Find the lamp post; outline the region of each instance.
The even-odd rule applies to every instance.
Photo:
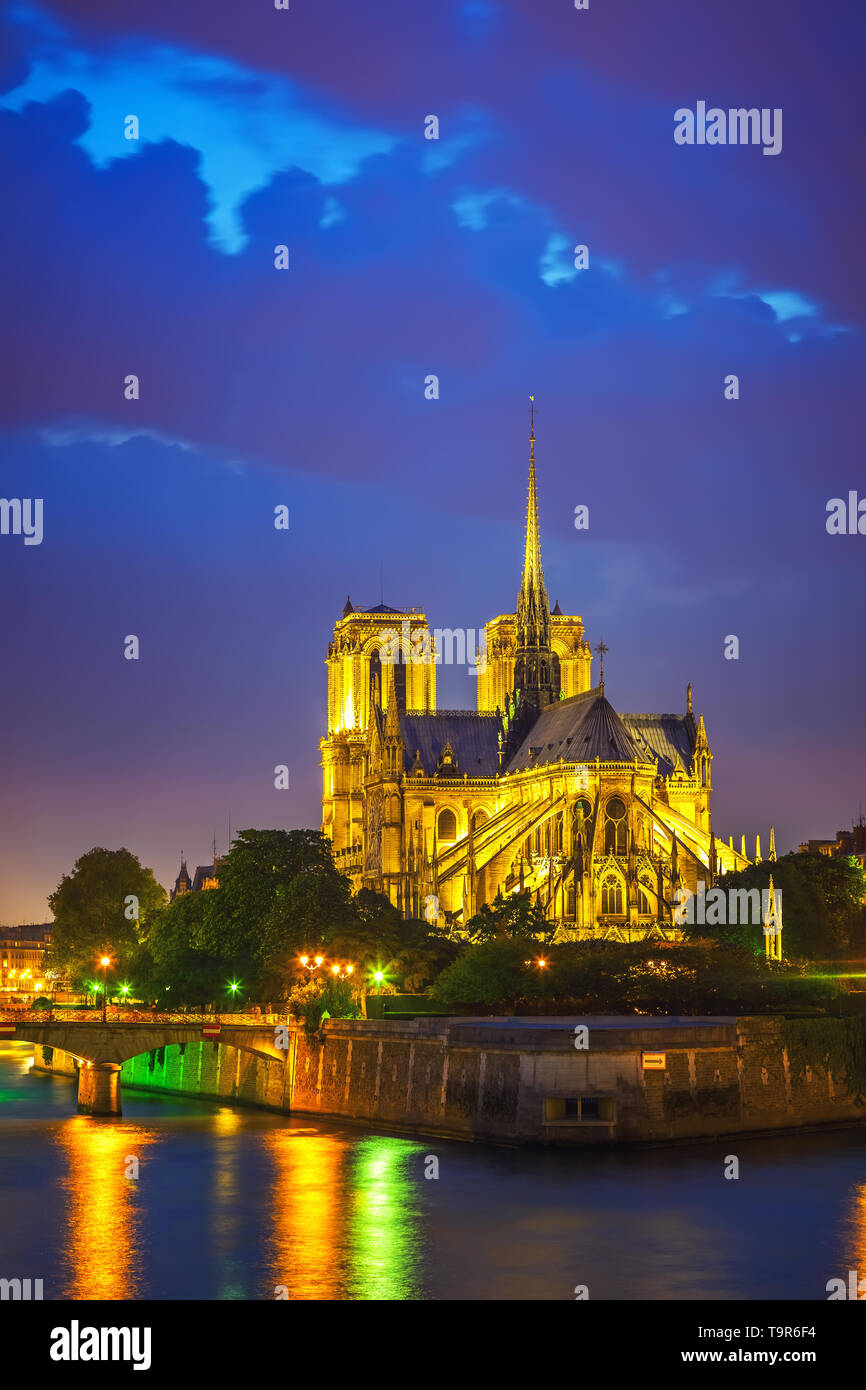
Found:
[[[324,959],[324,955],[317,955],[311,960],[309,956],[305,954],[299,957],[299,962],[308,972],[311,976],[323,963]]]
[[[100,959],[100,964],[103,969],[103,1023],[107,1023],[107,970],[111,963],[111,958],[103,955]]]

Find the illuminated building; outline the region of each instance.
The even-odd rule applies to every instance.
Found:
[[[486,625],[486,660],[478,663],[478,710],[436,711],[436,652],[424,612],[386,607],[356,610],[348,600],[328,649],[328,732],[321,742],[323,777],[323,831],[331,841],[336,864],[353,882],[385,894],[408,918],[421,916],[458,926],[501,893],[528,892],[557,926],[557,939],[601,936],[624,940],[679,936],[671,918],[678,886],[696,892],[698,882],[749,864],[745,852],[715,839],[711,825],[712,753],[703,717],[694,714],[690,684],[683,712],[619,714],[605,695],[603,642],[598,684],[592,686],[592,654],[581,617],[550,608],[541,561],[533,422],[523,568],[515,613],[499,615]],[[398,628],[404,636],[398,652],[390,635]]]
[[[216,855],[215,846],[212,864],[201,866],[197,866],[194,878],[190,879],[185,859],[181,855],[181,865],[175,884],[169,895],[170,901],[188,892],[204,891],[218,887],[218,872],[220,861]]]
[[[7,993],[38,993],[46,988],[45,966],[51,935],[51,923],[32,926],[0,927],[0,991]]]

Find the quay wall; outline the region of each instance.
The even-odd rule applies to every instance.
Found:
[[[653,1142],[852,1123],[866,1119],[866,1108],[850,1095],[843,1080],[816,1066],[794,1076],[776,1019],[765,1017],[684,1019],[643,1026],[626,1019],[475,1020],[453,1019],[330,1021],[318,1036],[292,1028],[285,1057],[279,1060],[207,1040],[168,1045],[122,1064],[122,1088],[172,1093],[452,1137],[506,1143],[537,1142],[556,1145]],[[47,1064],[36,1046],[36,1065],[74,1075],[74,1060],[56,1050]],[[574,1026],[584,1023],[589,1027],[589,1048],[576,1049]],[[663,1054],[664,1069],[645,1070],[644,1053]]]

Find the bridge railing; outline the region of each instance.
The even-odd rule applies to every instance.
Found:
[[[256,1014],[252,1012],[234,1013],[161,1012],[150,1009],[129,1009],[108,1007],[106,1024],[157,1024],[193,1025],[210,1024],[254,1026],[274,1026],[288,1023],[287,1015],[274,1012]],[[80,1009],[59,1007],[51,1009],[0,1009],[0,1023],[9,1022],[29,1025],[61,1022],[103,1025],[102,1009]]]

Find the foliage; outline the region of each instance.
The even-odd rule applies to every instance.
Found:
[[[812,960],[843,955],[846,951],[862,948],[866,942],[866,875],[854,859],[842,856],[830,857],[818,854],[791,853],[774,862],[763,861],[738,872],[720,876],[716,884],[727,893],[729,889],[768,890],[771,873],[775,890],[782,890],[783,952],[787,958]],[[696,927],[695,933],[750,950],[754,954],[764,954],[762,924],[730,924]]]
[[[315,951],[322,941],[352,919],[350,884],[334,866],[329,842],[319,831],[246,830],[240,833],[219,869],[216,910],[206,922],[202,945],[212,954],[254,978],[259,989],[267,993],[283,989],[294,971],[298,955],[306,950]]]
[[[235,965],[209,953],[204,942],[211,920],[219,910],[218,889],[182,894],[154,917],[146,944],[130,964],[131,977],[140,996],[160,999],[169,985],[173,1000],[201,1004],[215,1000],[225,993],[226,981]]]
[[[540,969],[522,941],[502,938],[465,946],[454,964],[444,971],[429,993],[443,1007],[483,1012],[634,1014],[734,1014],[829,1005],[839,994],[835,982],[810,978],[798,967],[768,963],[743,950],[710,944],[667,947],[649,944],[632,945],[593,941],[552,946],[545,951],[546,968]]]
[[[466,931],[471,941],[480,942],[506,937],[548,943],[555,931],[555,925],[546,920],[543,907],[538,903],[532,903],[529,893],[518,893],[504,898],[500,889],[492,905],[484,904],[478,913],[467,921]]]
[[[104,953],[112,955],[114,977],[119,979],[141,938],[145,937],[152,917],[165,904],[166,896],[150,869],[142,867],[137,857],[126,849],[112,850],[96,847],[80,857],[69,875],[65,875],[48,901],[55,918],[52,930],[52,954],[59,968],[66,970],[77,985],[93,975],[99,956]],[[126,899],[132,895],[138,899],[139,923],[127,917]]]
[[[848,1091],[861,1104],[866,1098],[866,1018],[860,1015],[855,1017],[808,1019],[784,1019],[783,1024],[783,1040],[787,1051],[791,1075],[798,1079],[803,1075],[807,1065],[830,1071],[836,1079],[844,1076]]]
[[[290,993],[288,1003],[289,1011],[303,1020],[306,1033],[311,1034],[318,1030],[324,1015],[336,1018],[359,1018],[362,1012],[351,983],[346,980],[335,979],[326,981],[312,980],[303,985],[298,986]]]

